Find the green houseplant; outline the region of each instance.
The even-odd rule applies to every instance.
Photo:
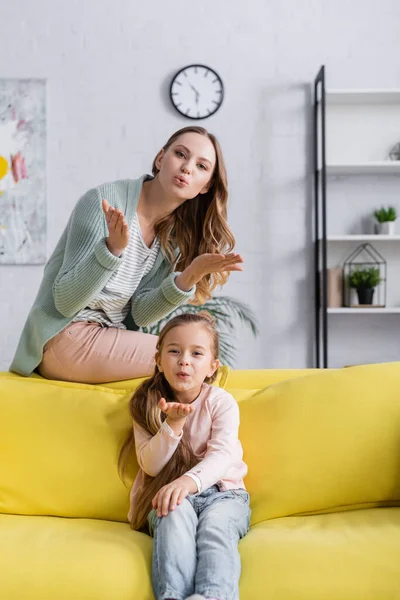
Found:
[[[376,286],[382,281],[378,267],[358,267],[348,275],[348,283],[351,288],[355,288],[357,292],[359,303],[361,305],[371,305],[373,302],[373,297]]]
[[[376,233],[390,235],[394,235],[395,221],[397,217],[397,212],[395,207],[390,206],[387,208],[382,207],[378,210],[374,210],[374,216],[378,222],[376,225]]]
[[[202,305],[198,306],[189,304],[179,307],[170,313],[170,315],[150,326],[141,328],[141,331],[158,335],[163,326],[174,316],[184,313],[197,313],[205,310],[209,312],[215,320],[217,329],[220,335],[220,357],[221,363],[233,367],[236,353],[236,349],[233,340],[234,335],[236,328],[236,324],[239,323],[249,327],[254,336],[258,335],[258,326],[256,318],[250,307],[239,301],[227,296],[216,296]]]

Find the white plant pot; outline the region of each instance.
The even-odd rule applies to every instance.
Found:
[[[386,221],[388,222],[378,223],[375,226],[376,235],[377,234],[384,235],[394,235],[395,233],[395,222],[393,221]]]

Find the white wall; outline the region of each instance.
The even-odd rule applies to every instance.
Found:
[[[396,0],[307,0],[255,0],[245,3],[239,0],[152,2],[142,3],[125,0],[34,0],[14,0],[2,7],[0,23],[0,77],[47,77],[48,110],[48,253],[52,250],[78,197],[89,187],[116,178],[135,177],[149,170],[154,154],[173,131],[189,123],[170,107],[167,91],[172,74],[187,63],[200,62],[215,68],[223,79],[227,93],[221,110],[203,123],[220,138],[228,166],[230,186],[230,222],[237,238],[237,249],[245,255],[246,271],[233,275],[224,292],[249,303],[259,317],[261,333],[256,341],[245,331],[239,333],[242,351],[237,366],[243,368],[300,367],[312,365],[313,327],[313,275],[311,235],[311,83],[321,64],[326,64],[329,87],[400,87],[399,51],[400,3]],[[8,368],[20,331],[41,279],[42,267],[0,266],[0,369]],[[351,362],[390,359],[399,355],[400,323],[383,319],[378,328],[383,343],[368,347],[366,328],[358,325]],[[334,361],[341,365],[349,361],[341,355],[341,341],[347,333],[349,320],[340,326],[342,336],[334,335]]]

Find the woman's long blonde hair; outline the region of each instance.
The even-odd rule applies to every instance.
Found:
[[[133,517],[131,523],[131,529],[141,530],[146,524],[147,517],[152,507],[152,500],[158,491],[165,485],[180,477],[198,463],[191,447],[184,428],[182,438],[170,460],[156,477],[152,477],[146,474],[144,484],[138,493]],[[154,374],[140,385],[131,398],[129,407],[131,415],[135,423],[152,436],[156,435],[167,415],[161,411],[158,406],[161,396],[168,401],[175,401],[174,393],[167,381],[156,365]],[[157,354],[161,353],[166,334],[176,327],[192,323],[202,323],[209,333],[212,341],[211,347],[214,360],[219,357],[219,336],[214,325],[214,320],[206,311],[195,314],[186,313],[172,318],[163,328],[157,341]],[[118,465],[120,476],[124,479],[126,463],[134,442],[133,431],[125,442],[120,453]],[[216,371],[212,376],[205,379],[206,383],[212,383],[216,377]]]
[[[178,271],[182,271],[191,264],[194,258],[204,253],[219,254],[231,252],[235,244],[235,239],[227,223],[227,207],[228,193],[226,169],[219,143],[215,136],[202,127],[190,126],[179,130],[172,135],[163,147],[164,152],[183,134],[192,132],[205,136],[212,142],[216,155],[216,162],[210,186],[207,192],[183,203],[169,215],[158,222],[155,228],[156,233],[159,237],[161,245],[170,261]],[[224,285],[230,273],[222,272],[206,275],[197,284],[193,304],[202,304],[211,297],[211,292],[219,285]],[[155,177],[159,171],[156,165],[159,152],[153,162],[152,172]],[[176,249],[178,249],[178,258],[176,258]]]

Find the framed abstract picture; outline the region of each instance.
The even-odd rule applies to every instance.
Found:
[[[30,79],[0,79],[0,264],[42,264],[46,262],[46,108],[46,80]]]

